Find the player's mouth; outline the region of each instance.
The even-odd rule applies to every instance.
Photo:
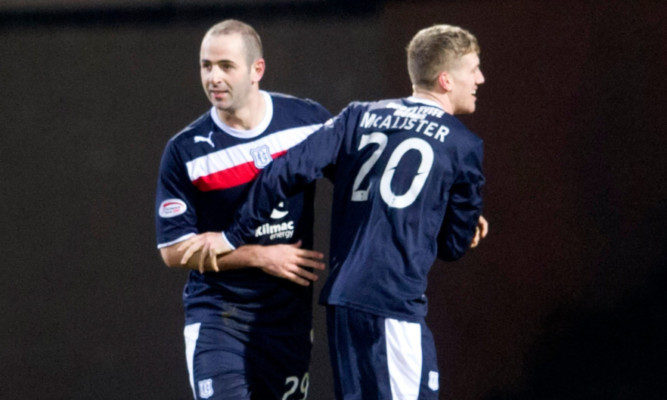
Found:
[[[209,92],[212,97],[217,100],[222,100],[224,97],[229,95],[229,91],[227,90],[210,89]]]

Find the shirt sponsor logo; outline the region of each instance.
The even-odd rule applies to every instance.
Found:
[[[264,236],[269,236],[269,240],[280,239],[289,239],[293,237],[294,233],[294,221],[285,222],[276,224],[271,224],[267,223],[260,226],[256,229],[255,233],[255,237],[258,238]]]
[[[266,223],[256,228],[255,233],[256,238],[264,237],[268,236],[269,240],[280,239],[291,239],[294,235],[295,225],[293,220],[290,221],[270,223]],[[289,211],[284,202],[280,202],[276,208],[272,210],[270,218],[273,220],[278,220],[282,219],[288,215]]]
[[[178,216],[183,214],[187,211],[187,206],[185,202],[179,199],[167,199],[160,204],[159,211],[159,216],[163,218],[170,218]]]
[[[270,214],[271,219],[280,219],[284,217],[288,214],[288,210],[284,207],[284,202],[280,202],[276,208],[272,210],[271,216]]]

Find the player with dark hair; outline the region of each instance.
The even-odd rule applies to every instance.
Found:
[[[254,245],[243,246],[232,253],[210,259],[204,264],[210,244],[222,241],[221,231],[228,227],[235,212],[245,200],[250,184],[261,170],[321,127],[331,114],[320,105],[312,101],[260,90],[259,85],[265,70],[260,37],[252,27],[237,20],[226,20],[212,27],[203,38],[200,51],[201,84],[213,107],[170,140],[164,150],[159,173],[156,201],[156,222],[158,246],[166,266],[192,269],[183,293],[186,318],[184,333],[190,381],[195,399],[304,399],[308,389],[308,371],[312,341],[312,281],[317,279],[311,268],[323,269],[322,254],[304,249],[312,247],[313,202],[314,188],[305,184],[300,191],[286,197],[252,228]],[[183,253],[194,245],[201,247],[202,251]]]
[[[249,228],[265,217],[275,205],[323,175],[324,168],[334,168],[333,179],[334,184],[329,277],[322,290],[320,301],[327,306],[327,326],[337,399],[437,399],[439,387],[439,375],[433,338],[425,323],[427,274],[437,256],[445,260],[455,260],[487,233],[488,225],[481,215],[482,203],[481,191],[485,180],[482,171],[482,140],[466,128],[454,115],[474,113],[477,87],[484,83],[476,38],[466,30],[448,25],[437,25],[418,32],[407,48],[408,69],[413,86],[412,96],[373,102],[353,102],[319,132],[311,136],[263,171],[253,187],[236,220],[224,233],[232,248],[245,242],[254,234]],[[219,247],[214,254],[228,250]]]

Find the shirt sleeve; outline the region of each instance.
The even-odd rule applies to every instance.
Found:
[[[482,211],[482,190],[485,180],[482,170],[483,149],[481,139],[471,150],[466,152],[460,161],[461,168],[454,183],[450,189],[449,197],[445,215],[438,238],[438,257],[446,261],[453,261],[462,257],[469,247]]]
[[[349,113],[347,109],[341,112],[338,116],[328,121],[318,130],[297,146],[287,151],[285,155],[272,161],[258,176],[251,188],[246,201],[236,214],[234,221],[224,233],[225,237],[232,246],[237,247],[249,242],[253,236],[252,227],[257,226],[268,217],[278,203],[304,189],[307,184],[323,176],[323,172],[325,168],[334,164],[345,133],[345,122]]]
[[[155,207],[156,232],[158,248],[166,247],[184,240],[193,235],[197,234],[197,218],[194,206],[194,187],[191,183],[185,170],[185,166],[179,155],[174,142],[170,141],[164,151],[160,166],[157,185]]]

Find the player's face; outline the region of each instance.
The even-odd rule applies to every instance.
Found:
[[[200,54],[200,67],[202,84],[206,94],[213,105],[220,111],[232,113],[246,105],[253,85],[257,81],[254,71],[247,63],[245,48],[241,34],[230,34],[228,35],[209,35],[203,39]]]
[[[453,109],[453,114],[468,114],[475,112],[476,102],[476,92],[479,85],[483,84],[485,80],[480,68],[480,61],[478,55],[474,52],[463,55],[449,72],[453,83],[453,87],[450,96]]]

